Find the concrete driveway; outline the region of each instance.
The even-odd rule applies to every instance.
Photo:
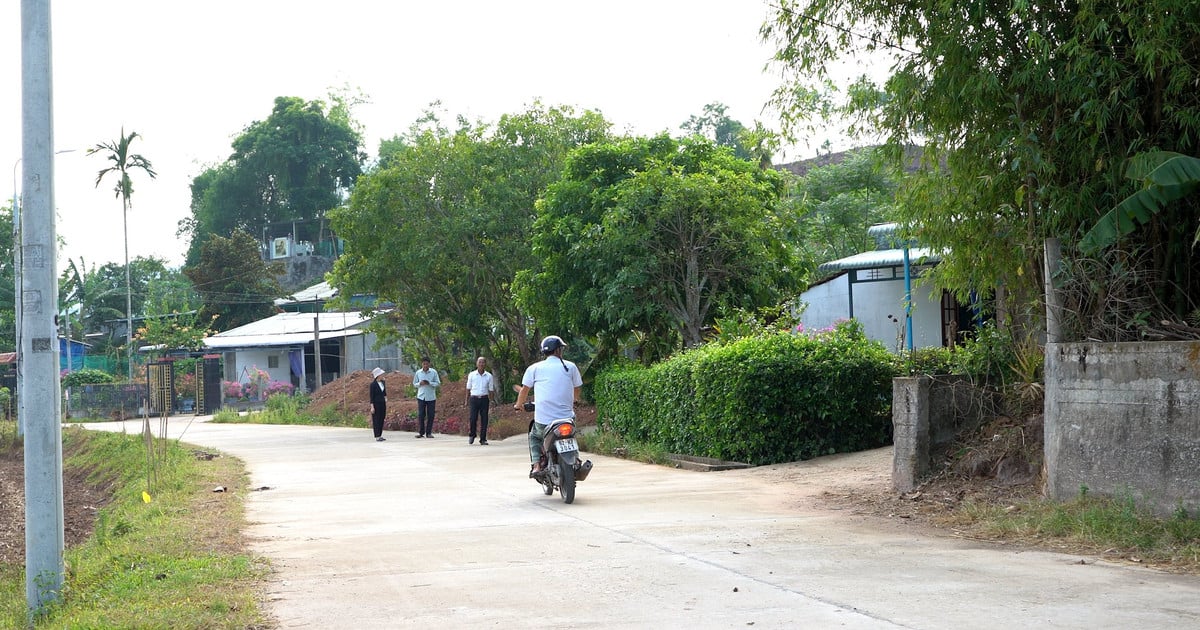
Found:
[[[1143,628],[1200,627],[1200,579],[1099,562],[1078,556],[1026,551],[863,525],[844,513],[821,509],[810,499],[852,459],[834,457],[791,466],[785,481],[774,468],[699,474],[598,456],[573,505],[545,495],[527,475],[527,450],[522,437],[469,446],[465,438],[441,435],[431,441],[389,431],[386,442],[374,442],[367,429],[211,424],[185,417],[170,420],[171,436],[241,458],[249,468],[252,487],[270,487],[248,496],[251,548],[271,559],[276,572],[269,587],[268,609],[282,628],[920,628]],[[867,455],[875,466],[887,466],[885,451]],[[119,422],[87,426],[119,431]]]

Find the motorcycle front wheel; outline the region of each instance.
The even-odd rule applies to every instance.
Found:
[[[576,481],[574,468],[571,464],[565,463],[559,463],[560,475],[560,493],[563,501],[567,504],[571,504],[575,497]]]

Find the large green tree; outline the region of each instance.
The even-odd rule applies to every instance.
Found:
[[[800,222],[800,244],[804,250],[806,259],[814,265],[874,249],[875,244],[867,233],[867,228],[873,224],[891,221],[896,216],[895,199],[897,185],[893,175],[879,165],[873,150],[851,151],[839,162],[813,167],[797,178],[789,202]]]
[[[506,115],[493,124],[458,119],[457,129],[447,129],[432,112],[414,124],[407,133],[382,143],[379,169],[361,178],[347,206],[331,214],[334,230],[347,241],[346,254],[336,262],[332,281],[345,293],[370,293],[395,306],[394,316],[405,324],[412,346],[446,360],[460,352],[489,354],[499,361],[529,363],[536,340],[528,315],[513,303],[510,284],[516,272],[531,265],[530,231],[536,198],[558,177],[568,152],[577,146],[606,138],[609,125],[598,113],[535,103],[522,112]],[[497,365],[498,374],[511,365]]]
[[[760,121],[755,121],[753,128],[748,128],[742,123],[728,116],[726,104],[714,102],[704,106],[701,115],[693,115],[680,126],[681,130],[693,135],[698,135],[713,141],[720,146],[730,147],[739,158],[757,161],[762,169],[771,167],[773,158],[780,145],[778,134],[768,129]]]
[[[258,236],[272,223],[296,220],[305,221],[320,218],[329,210],[339,205],[360,174],[365,155],[361,149],[362,137],[345,99],[334,96],[329,107],[321,100],[306,101],[297,97],[277,97],[270,115],[266,119],[251,123],[232,141],[233,152],[224,163],[205,170],[192,181],[192,216],[180,222],[180,234],[191,238],[187,265],[195,264],[201,247],[212,236],[229,237],[239,229]],[[316,240],[316,234],[304,234],[309,240]]]
[[[519,276],[518,295],[540,319],[552,320],[576,334],[600,336],[606,346],[631,333],[639,336],[644,356],[652,359],[683,346],[695,346],[702,342],[705,330],[725,308],[752,309],[779,303],[800,281],[793,248],[787,243],[794,230],[779,208],[784,183],[781,174],[735,157],[729,149],[697,136],[678,141],[663,135],[652,138],[632,138],[583,147],[571,155],[561,180],[552,185],[539,205],[534,230],[534,252],[541,266]]]
[[[229,237],[213,236],[200,248],[198,264],[183,268],[183,272],[191,281],[203,304],[197,320],[211,325],[214,330],[225,331],[273,315],[276,311],[274,299],[282,296],[282,290],[275,279],[282,271],[277,263],[269,264],[262,259],[257,238],[238,229]]]
[[[743,140],[749,131],[744,124],[727,116],[727,106],[719,102],[714,102],[704,106],[702,114],[690,116],[688,120],[681,125],[681,129],[693,135],[698,135],[709,139],[721,146],[726,146],[732,148],[736,156],[743,159],[750,159],[752,155],[749,149],[744,145]]]
[[[1045,237],[1062,237],[1069,247],[1103,214],[1135,189],[1122,177],[1127,161],[1143,150],[1165,150],[1198,156],[1200,127],[1200,6],[1191,0],[1152,0],[1141,2],[1024,0],[1010,3],[932,3],[915,0],[869,0],[847,3],[830,0],[781,0],[761,33],[777,47],[776,62],[787,78],[775,97],[792,128],[822,112],[838,112],[863,130],[883,132],[898,164],[908,143],[926,146],[926,167],[903,189],[900,209],[925,242],[954,252],[937,267],[936,279],[960,294],[1004,288],[1014,315],[1040,320],[1040,249]],[[1200,274],[1189,248],[1200,217],[1195,199],[1167,207],[1153,218],[1153,229],[1136,232],[1122,244],[1126,251],[1143,251],[1154,281],[1142,289],[1158,297],[1165,310],[1179,314],[1191,308],[1191,295],[1200,294]],[[893,58],[890,76],[882,87],[865,80],[851,85],[844,99],[830,100],[826,82],[854,50]],[[1110,262],[1129,262],[1127,256],[1113,256]],[[1123,273],[1114,265],[1101,275]],[[1096,286],[1112,285],[1103,277]]]

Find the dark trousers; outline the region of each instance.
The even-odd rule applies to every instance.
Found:
[[[384,419],[386,412],[386,404],[374,404],[374,412],[372,415],[372,426],[375,438],[381,437],[384,425]]]
[[[477,434],[477,420],[480,424],[479,438],[483,441],[487,441],[487,431],[489,415],[489,398],[486,396],[479,397],[473,396],[470,399],[470,407],[469,411],[470,423],[470,430],[469,437],[475,438]]]
[[[432,435],[432,430],[435,414],[436,404],[436,400],[422,400],[418,399],[417,403],[418,419],[418,431],[419,435]]]

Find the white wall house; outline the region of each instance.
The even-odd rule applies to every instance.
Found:
[[[351,372],[379,367],[389,371],[412,371],[401,360],[401,348],[394,343],[376,349],[377,337],[364,329],[369,320],[358,312],[332,312],[312,313],[286,312],[205,338],[205,349],[223,354],[224,380],[246,383],[255,370],[266,371],[271,380],[289,382],[303,391],[309,391]],[[319,361],[320,383],[316,382]]]
[[[906,313],[905,246],[893,247],[896,224],[885,224],[871,227],[867,232],[876,238],[878,249],[822,264],[819,268],[823,272],[836,274],[812,286],[800,296],[800,302],[806,306],[800,318],[804,328],[809,331],[830,327],[840,320],[855,319],[861,323],[867,336],[882,343],[895,353],[908,347]],[[968,311],[956,303],[951,296],[917,280],[941,258],[929,248],[908,247],[908,272],[911,289],[912,348],[953,345],[960,330],[970,327]]]

